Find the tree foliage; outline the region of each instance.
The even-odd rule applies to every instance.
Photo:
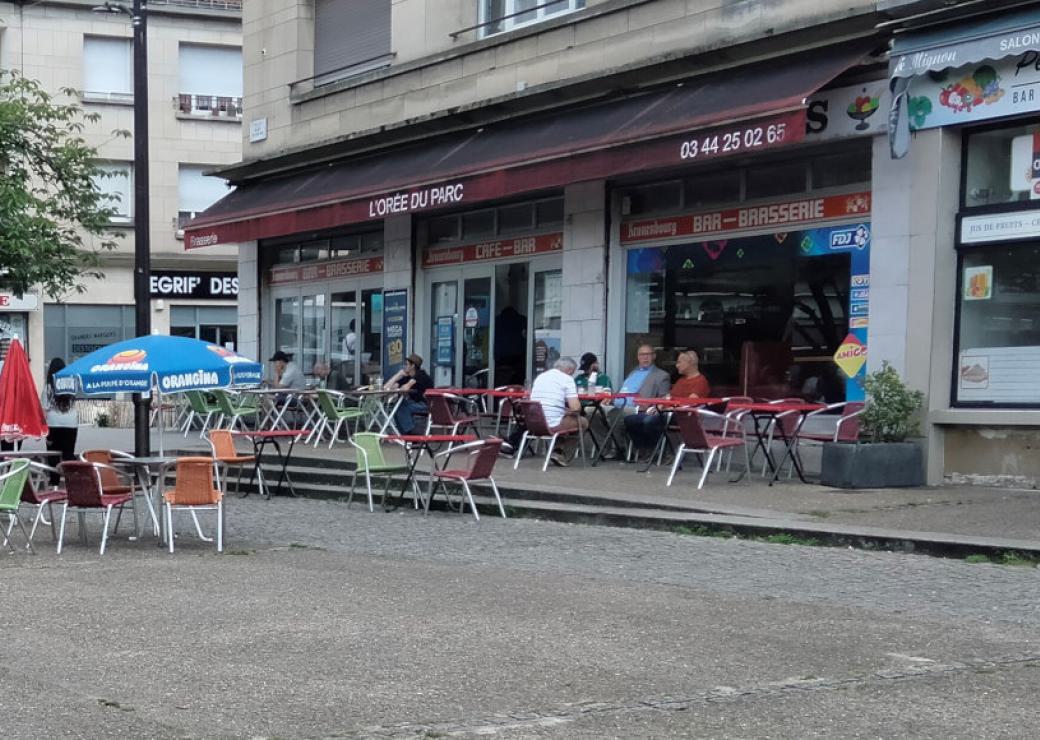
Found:
[[[861,417],[866,439],[873,442],[900,442],[919,433],[919,422],[917,415],[923,404],[924,394],[920,391],[912,391],[906,387],[896,370],[887,362],[883,362],[882,368],[868,375],[864,383],[867,395],[867,403]]]
[[[99,115],[86,113],[75,103],[58,102],[36,82],[14,71],[0,69],[0,283],[19,295],[38,286],[56,298],[72,290],[83,290],[81,278],[90,275],[99,276],[100,255],[114,248],[119,235],[109,229],[117,197],[100,191],[95,182],[106,174],[96,166],[97,151],[81,137],[85,124],[99,120]],[[75,91],[63,88],[62,94],[71,97]]]

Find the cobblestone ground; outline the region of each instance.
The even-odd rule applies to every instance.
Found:
[[[0,690],[5,694],[5,737],[428,737],[496,735],[502,737],[1031,737],[1040,733],[1034,698],[1040,686],[1040,650],[1035,637],[1040,618],[1040,570],[915,556],[694,537],[665,533],[484,517],[478,525],[469,515],[375,512],[331,501],[230,499],[226,555],[218,558],[183,525],[174,557],[147,543],[117,538],[103,559],[74,540],[60,559],[39,535],[40,555],[2,557],[4,615],[11,637],[0,651]]]

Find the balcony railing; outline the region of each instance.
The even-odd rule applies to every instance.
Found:
[[[175,109],[179,115],[194,118],[210,118],[236,120],[240,121],[243,113],[242,98],[237,97],[185,94],[181,94],[173,99]]]
[[[243,3],[243,0],[149,0],[149,4],[153,6],[160,5],[194,8],[209,10],[224,10],[241,12]]]

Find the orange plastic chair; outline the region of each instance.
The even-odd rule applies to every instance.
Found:
[[[231,467],[238,467],[239,471],[235,491],[241,495],[240,485],[243,471],[250,465],[254,466],[258,481],[259,492],[266,497],[268,496],[261,468],[255,456],[251,454],[240,454],[236,448],[233,433],[229,430],[209,430],[208,437],[210,442],[213,458],[226,468]],[[226,485],[222,487],[218,474],[217,484],[222,490],[226,490]]]
[[[223,552],[223,494],[214,483],[216,462],[212,457],[179,457],[176,463],[175,489],[165,491],[164,497],[166,520],[166,534],[170,553],[174,553],[173,509],[187,510],[192,513],[196,529],[200,538],[205,541],[212,541],[203,535],[195,514],[198,510],[213,510],[217,513],[216,532],[216,548],[218,552]]]

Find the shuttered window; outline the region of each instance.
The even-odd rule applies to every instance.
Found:
[[[83,77],[83,93],[89,96],[110,97],[114,99],[131,97],[133,93],[133,80],[131,50],[131,43],[129,39],[86,36],[84,40]]]
[[[202,173],[214,167],[201,165],[181,164],[179,168],[179,180],[178,187],[179,203],[178,210],[181,221],[191,218],[196,214],[204,211],[227,194],[230,189],[221,177],[206,176]]]
[[[97,162],[97,166],[100,171],[99,176],[94,179],[94,186],[103,193],[113,196],[117,199],[104,203],[105,206],[115,210],[111,220],[115,223],[127,223],[131,221],[133,200],[133,164],[129,162]]]
[[[179,93],[223,96],[241,98],[243,89],[242,66],[242,55],[240,47],[181,44],[179,48]]]
[[[315,0],[314,72],[316,84],[325,84],[340,78],[385,65],[391,52],[391,0]]]

